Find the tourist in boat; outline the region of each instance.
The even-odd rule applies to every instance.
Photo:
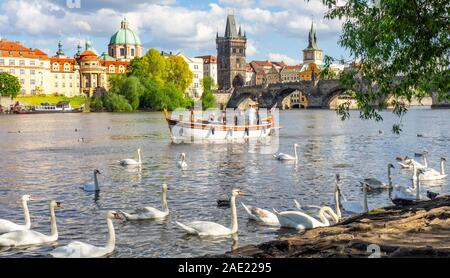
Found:
[[[253,106],[249,106],[251,107],[248,110],[248,125],[250,125],[250,126],[255,124],[256,116],[256,110]]]

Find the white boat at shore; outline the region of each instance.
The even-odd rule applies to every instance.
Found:
[[[262,119],[259,124],[247,125],[224,124],[223,122],[198,119],[194,121],[186,121],[182,119],[172,119],[169,115],[168,111],[164,110],[166,118],[169,128],[172,142],[177,143],[202,143],[206,142],[225,143],[230,143],[241,142],[250,139],[256,139],[265,138],[271,136],[276,127],[272,115]]]

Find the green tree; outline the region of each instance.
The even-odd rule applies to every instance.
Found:
[[[329,9],[325,17],[329,19],[343,19],[343,29],[339,44],[349,50],[353,56],[361,61],[361,66],[345,72],[340,77],[342,85],[349,86],[352,90],[360,108],[360,117],[364,119],[374,119],[378,121],[383,119],[379,112],[386,107],[386,103],[381,102],[374,108],[373,103],[389,96],[402,97],[409,101],[414,97],[421,98],[430,92],[435,92],[440,100],[450,100],[450,66],[449,6],[448,1],[432,0],[350,0],[338,5],[336,0],[323,0]],[[379,89],[369,94],[357,91],[355,76],[361,76],[371,84],[377,84]],[[394,102],[394,113],[401,118],[407,111],[404,102]],[[338,110],[343,119],[348,118],[348,106]],[[397,133],[401,131],[401,126],[397,123],[392,130]]]
[[[188,63],[180,56],[171,56],[167,58],[167,77],[166,82],[170,82],[176,86],[180,91],[185,92],[190,85],[192,84],[193,80],[193,74],[189,67]]]
[[[206,110],[207,109],[216,107],[216,100],[212,90],[215,86],[214,81],[211,77],[207,76],[202,80],[203,92],[201,99],[202,103],[202,108]]]
[[[130,105],[131,105],[132,109],[135,110],[139,107],[139,99],[142,94],[144,90],[144,89],[140,82],[139,78],[138,78],[134,76],[130,76],[123,80],[119,87],[120,87],[120,91],[119,94],[125,97]]]
[[[129,112],[133,110],[131,106],[128,102],[126,98],[124,96],[113,93],[109,93],[104,96],[102,101],[104,107],[106,111],[111,112]]]
[[[166,59],[162,56],[158,50],[152,48],[146,53],[142,59],[142,70],[138,72],[146,77],[150,78],[160,85],[164,84],[167,78]],[[141,78],[142,76],[137,75]]]
[[[89,107],[90,111],[96,112],[100,112],[103,111],[103,104],[102,97],[92,97],[89,103]]]
[[[16,97],[20,91],[21,90],[21,86],[19,82],[18,78],[8,73],[2,72],[0,74],[0,96],[8,96],[12,98]]]
[[[128,70],[127,76],[132,76],[141,77],[146,76],[143,60],[143,58],[135,57],[130,63]]]

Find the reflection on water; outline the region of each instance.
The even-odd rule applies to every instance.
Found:
[[[0,217],[23,223],[23,212],[16,202],[23,193],[63,201],[64,208],[56,212],[60,239],[57,244],[65,244],[75,239],[99,245],[106,244],[107,230],[105,215],[108,210],[131,210],[142,205],[161,208],[160,187],[163,182],[169,183],[168,204],[172,214],[166,219],[158,221],[129,222],[115,221],[117,244],[113,257],[184,257],[227,252],[238,246],[259,243],[294,233],[294,231],[258,225],[248,220],[238,201],[239,236],[235,238],[203,239],[196,237],[186,237],[174,222],[178,221],[207,220],[230,226],[230,210],[217,207],[216,201],[227,196],[233,187],[238,187],[247,193],[240,199],[246,203],[269,209],[285,210],[294,208],[293,198],[303,204],[332,205],[335,173],[341,174],[343,190],[348,200],[358,200],[363,197],[358,183],[362,178],[371,177],[387,180],[386,166],[388,162],[395,162],[394,158],[426,150],[430,153],[430,166],[438,170],[440,157],[450,157],[450,111],[422,109],[410,111],[405,117],[402,136],[393,135],[390,131],[395,120],[390,113],[383,114],[386,122],[380,123],[359,120],[353,111],[350,121],[341,122],[333,111],[317,110],[280,112],[280,152],[293,153],[293,143],[299,143],[299,164],[281,163],[268,154],[263,155],[258,152],[263,146],[242,144],[234,145],[174,145],[169,142],[167,126],[162,113],[116,114],[12,115],[0,117]],[[29,202],[33,229],[48,234],[50,230],[50,219],[46,200]],[[46,257],[56,244],[42,246],[0,250],[0,256],[27,257]],[[79,188],[86,182],[92,181],[94,168],[103,172],[99,177],[100,194],[87,193]],[[141,167],[124,168],[117,164],[118,160],[135,156],[136,148],[141,148],[143,163]],[[390,205],[387,192],[369,193],[369,208]],[[427,189],[441,194],[449,193],[449,179],[436,183],[423,183],[423,196]],[[392,172],[394,184],[410,184],[410,172],[397,170]],[[180,152],[187,153],[188,171],[182,171],[175,165]],[[422,138],[416,134],[426,134]]]

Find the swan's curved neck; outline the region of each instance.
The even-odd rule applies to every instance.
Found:
[[[415,164],[416,163],[411,164],[413,165],[413,180],[417,179],[418,177],[417,172],[417,168]]]
[[[390,164],[388,167],[388,172],[387,170],[388,176],[388,182],[389,186],[392,186],[391,170]]]
[[[51,237],[56,240],[58,237],[58,233],[56,221],[55,212],[54,208],[50,203],[50,207],[51,227]]]
[[[25,226],[28,228],[26,229],[30,229],[31,225],[30,217],[27,202],[26,200],[22,200],[22,204],[24,212]]]
[[[108,241],[106,245],[106,249],[108,249],[108,252],[112,252],[114,250],[115,246],[115,232],[113,224],[112,219],[108,217],[107,219],[108,233],[109,234]]]
[[[335,202],[336,214],[339,219],[341,219],[342,215],[341,214],[340,206],[341,206],[340,198],[340,194],[338,189],[336,185],[335,196]]]
[[[141,157],[140,150],[138,150],[137,154],[138,152],[138,162],[140,165],[141,161]]]
[[[331,216],[331,217],[335,223],[339,222],[339,218],[338,216],[331,208],[327,207],[322,207],[319,212],[319,217],[324,225],[329,226],[330,224],[325,214],[326,213]]]
[[[424,161],[424,167],[427,168],[428,166],[427,160],[427,156],[425,154],[423,159]]]
[[[294,146],[294,155],[297,162],[298,159],[298,155],[297,146]]]
[[[168,210],[167,199],[167,190],[163,189],[162,194],[162,208],[164,211],[168,211],[169,209]]]
[[[231,210],[231,231],[233,234],[237,232],[238,230],[237,210],[236,208],[235,199],[236,198],[235,196],[231,196],[230,204]]]
[[[444,162],[444,160],[441,160],[441,175],[445,175]]]
[[[367,212],[368,210],[368,205],[367,194],[367,190],[366,185],[363,185],[363,200],[364,212]]]
[[[94,172],[94,183],[96,192],[98,190],[99,190],[98,178],[97,177],[97,172]]]
[[[420,181],[419,176],[417,176],[416,185],[416,200],[420,200]]]

